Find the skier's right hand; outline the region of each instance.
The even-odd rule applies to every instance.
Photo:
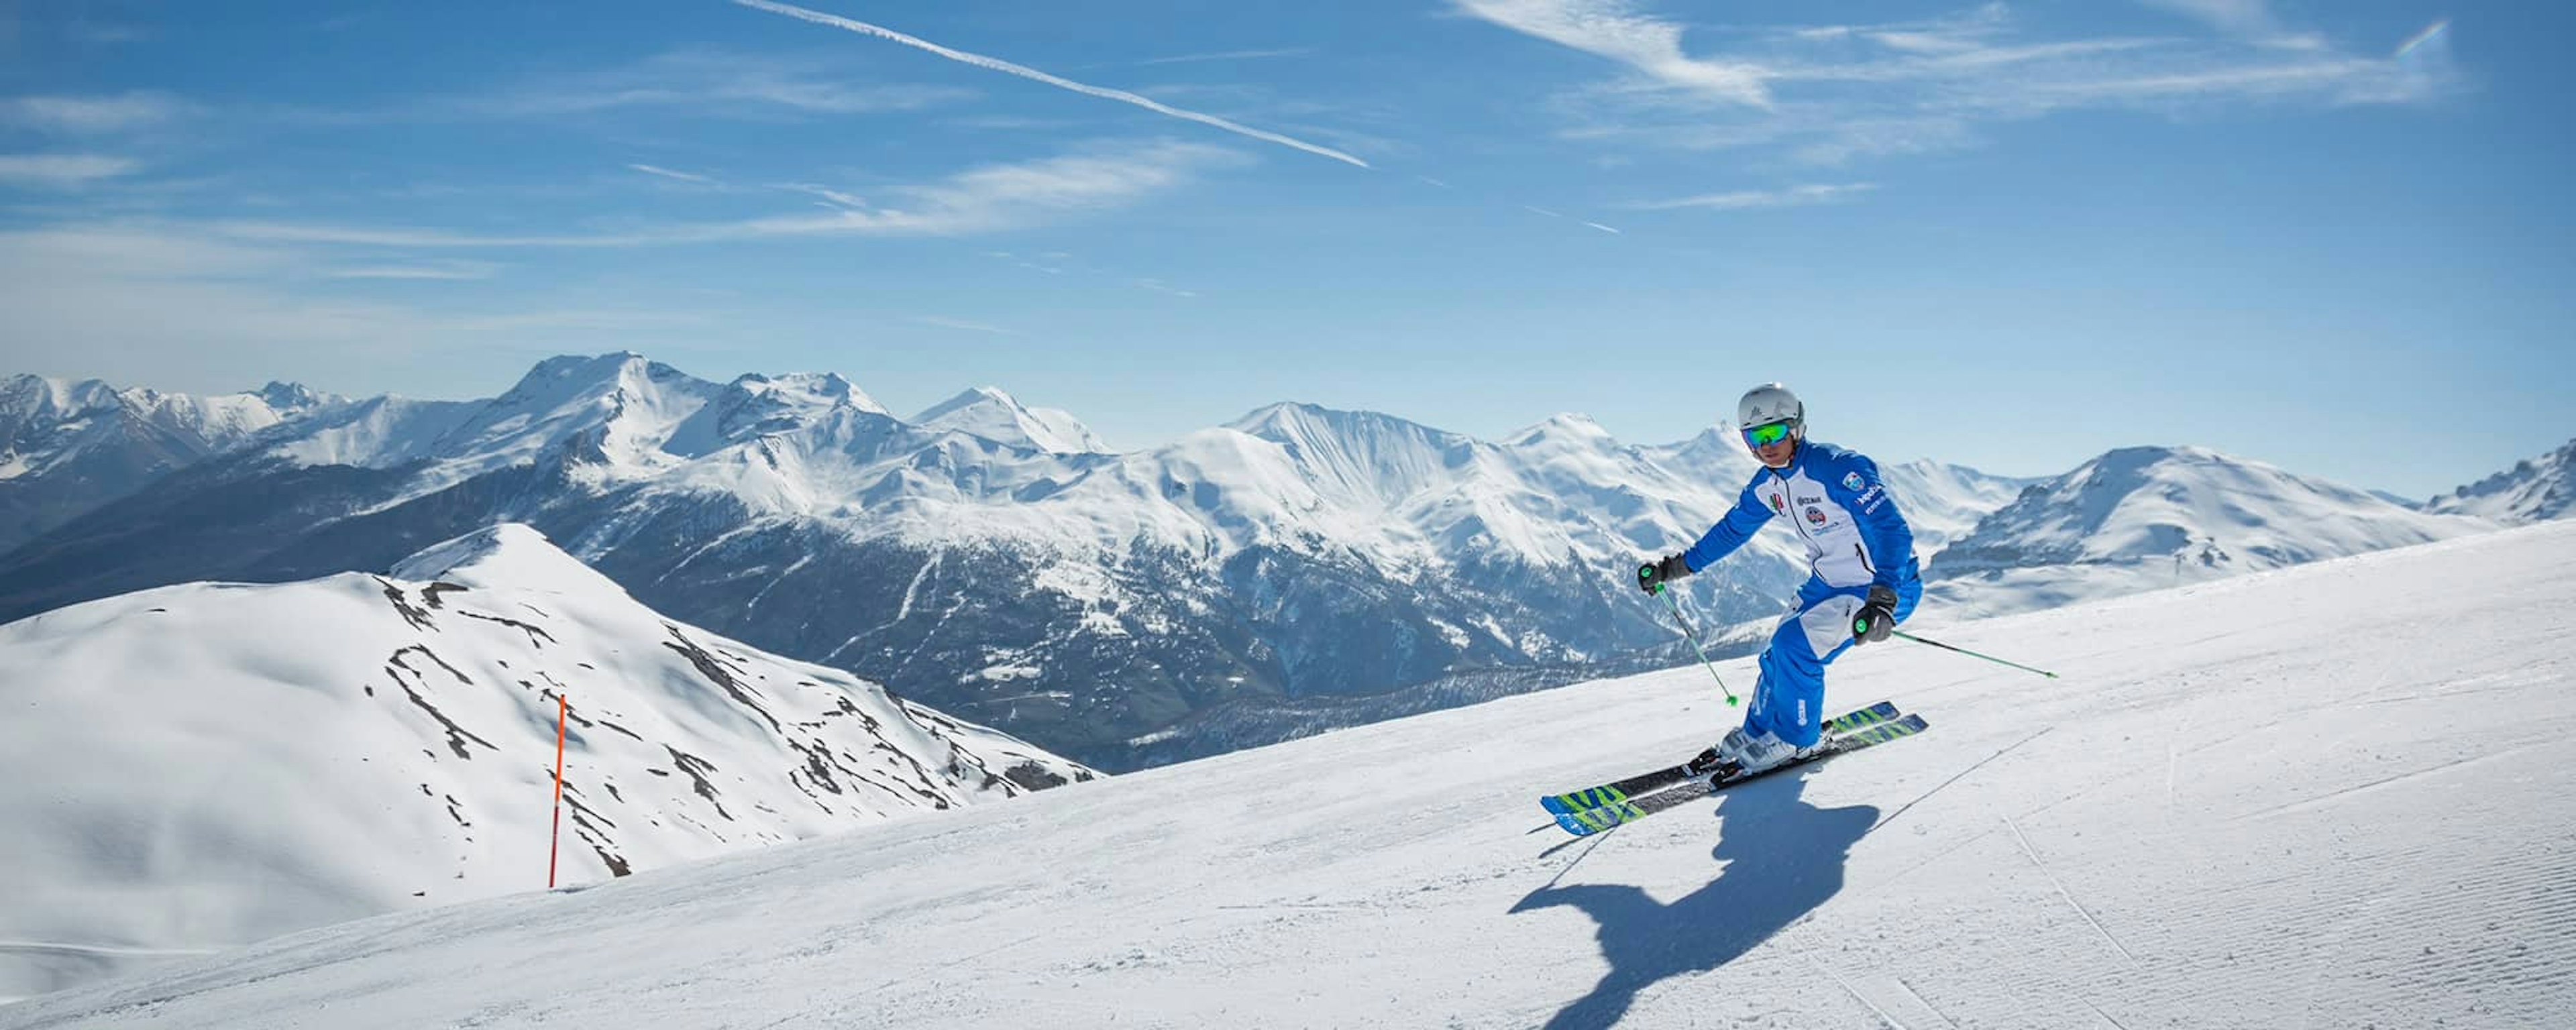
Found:
[[[1641,565],[1637,572],[1640,588],[1649,595],[1657,593],[1671,580],[1687,577],[1693,572],[1680,553],[1665,556],[1656,562]]]

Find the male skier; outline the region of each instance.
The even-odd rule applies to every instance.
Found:
[[[1638,568],[1639,585],[1650,595],[1734,552],[1775,514],[1786,515],[1807,546],[1812,577],[1798,590],[1799,610],[1783,619],[1759,660],[1760,676],[1742,726],[1730,731],[1714,749],[1718,771],[1730,764],[1755,773],[1799,757],[1820,736],[1824,667],[1853,645],[1884,640],[1911,613],[1922,593],[1911,533],[1869,458],[1833,445],[1805,440],[1802,402],[1782,384],[1769,383],[1747,392],[1739,402],[1737,426],[1761,465],[1733,508],[1690,549]]]

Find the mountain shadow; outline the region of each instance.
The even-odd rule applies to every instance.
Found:
[[[1588,993],[1565,1006],[1545,1025],[1551,1030],[1608,1027],[1622,1019],[1639,991],[1670,977],[1711,971],[1733,961],[1842,891],[1849,849],[1878,821],[1879,809],[1865,805],[1820,809],[1802,800],[1805,775],[1783,776],[1754,781],[1726,792],[1721,803],[1722,835],[1711,856],[1725,865],[1716,879],[1688,895],[1664,904],[1636,886],[1593,884],[1539,888],[1513,906],[1514,913],[1556,906],[1575,906],[1596,921],[1602,955],[1612,967]]]

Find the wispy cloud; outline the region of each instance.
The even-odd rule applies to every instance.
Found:
[[[1173,287],[1155,278],[1139,278],[1134,281],[1134,285],[1147,290],[1185,298],[1195,298],[1200,295],[1195,291]]]
[[[2326,46],[2325,39],[2313,33],[2293,33],[2284,30],[2282,22],[2270,8],[2268,0],[2138,0],[2146,5],[2171,11],[2205,22],[2234,37],[2291,49],[2320,49]]]
[[[980,322],[928,315],[915,315],[908,320],[921,325],[960,331],[1009,336],[1018,335],[1015,331],[1002,327]]]
[[[776,184],[776,189],[809,194],[819,198],[828,205],[840,208],[862,210],[870,206],[864,198],[848,192],[816,184],[803,183]]]
[[[625,166],[632,170],[649,175],[672,180],[696,184],[712,184],[716,181],[711,177],[699,174],[678,171],[647,164],[631,163]]]
[[[1453,0],[1461,11],[1522,33],[1618,62],[1655,82],[1758,108],[1770,104],[1765,68],[1749,62],[1690,58],[1681,49],[1682,26],[1636,13],[1635,6],[1623,0]]]
[[[1451,0],[1459,10],[1507,28],[1588,52],[1623,56],[1631,73],[1558,95],[1554,108],[1571,120],[1565,136],[1683,149],[1778,148],[1802,163],[1837,164],[1858,157],[1953,148],[1978,142],[1982,125],[2084,109],[2193,110],[2223,105],[2300,104],[2319,106],[2408,101],[2439,95],[2454,82],[2445,63],[2349,54],[2284,24],[2265,4],[2243,0],[2147,0],[2220,28],[2221,36],[2033,38],[2008,6],[1989,4],[1944,17],[1902,23],[1729,29],[1719,40],[1723,53],[1681,57],[1681,24],[1653,17],[1626,0]]]
[[[0,121],[46,130],[73,133],[103,133],[138,127],[168,120],[183,109],[183,105],[168,95],[143,91],[132,91],[112,96],[29,96],[0,100]]]
[[[422,264],[381,265],[338,268],[325,273],[329,278],[344,279],[454,281],[470,281],[491,279],[500,266],[483,262],[445,261]]]
[[[480,235],[434,229],[234,220],[215,223],[212,230],[228,238],[261,243],[341,245],[417,249],[585,247],[635,246],[666,241],[663,237],[648,233],[525,235]]]
[[[1306,56],[1315,52],[1313,48],[1303,47],[1268,49],[1251,49],[1180,55],[1147,59],[1131,62],[1136,65],[1146,66],[1211,62],[1268,59]]]
[[[1875,183],[1851,183],[1847,184],[1806,184],[1775,190],[1747,190],[1705,194],[1669,200],[1644,202],[1627,205],[1632,210],[1669,210],[1690,208],[1724,210],[1802,206],[1839,202],[1877,188]]]
[[[127,158],[89,154],[25,154],[21,155],[0,155],[0,184],[55,189],[72,189],[129,174],[140,167],[139,163]]]
[[[1617,235],[1622,234],[1622,231],[1607,225],[1596,222],[1585,221],[1580,224],[1610,234]]]
[[[12,360],[33,368],[55,368],[135,382],[229,382],[245,367],[297,367],[364,376],[391,360],[451,360],[459,347],[591,348],[610,344],[636,346],[640,335],[661,328],[675,340],[706,339],[712,321],[686,310],[478,308],[469,301],[446,297],[434,308],[354,298],[332,283],[330,254],[306,248],[222,238],[193,225],[163,221],[131,221],[0,231],[0,311],[8,312]]]
[[[1122,102],[1173,117],[1367,168],[1366,161],[1344,152],[1195,111],[1174,107],[1131,92],[1084,84],[1001,59],[953,49],[888,28],[770,0],[732,0],[739,5],[891,41],[972,66],[998,71],[1090,96]]]
[[[433,101],[426,105],[429,113],[508,117],[540,117],[587,114],[631,107],[689,108],[716,114],[750,114],[783,111],[812,115],[861,115],[912,112],[974,99],[976,91],[959,87],[852,81],[836,76],[830,66],[780,55],[746,55],[714,50],[690,50],[663,54],[630,67],[532,79],[489,94]]]
[[[1236,151],[1206,145],[1166,141],[1114,150],[1104,148],[1034,161],[980,166],[935,183],[888,188],[892,202],[877,205],[827,188],[802,185],[784,187],[833,199],[820,213],[786,214],[734,221],[667,224],[617,232],[484,235],[438,229],[241,221],[219,223],[217,232],[234,239],[276,243],[346,245],[422,249],[597,248],[666,245],[771,238],[847,236],[958,236],[1006,231],[1081,212],[1116,208],[1192,180],[1201,169],[1244,160]]]

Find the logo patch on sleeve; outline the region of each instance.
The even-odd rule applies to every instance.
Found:
[[[1843,477],[1842,482],[1847,489],[1857,492],[1864,489],[1865,481],[1861,474],[1857,471],[1850,471]]]

